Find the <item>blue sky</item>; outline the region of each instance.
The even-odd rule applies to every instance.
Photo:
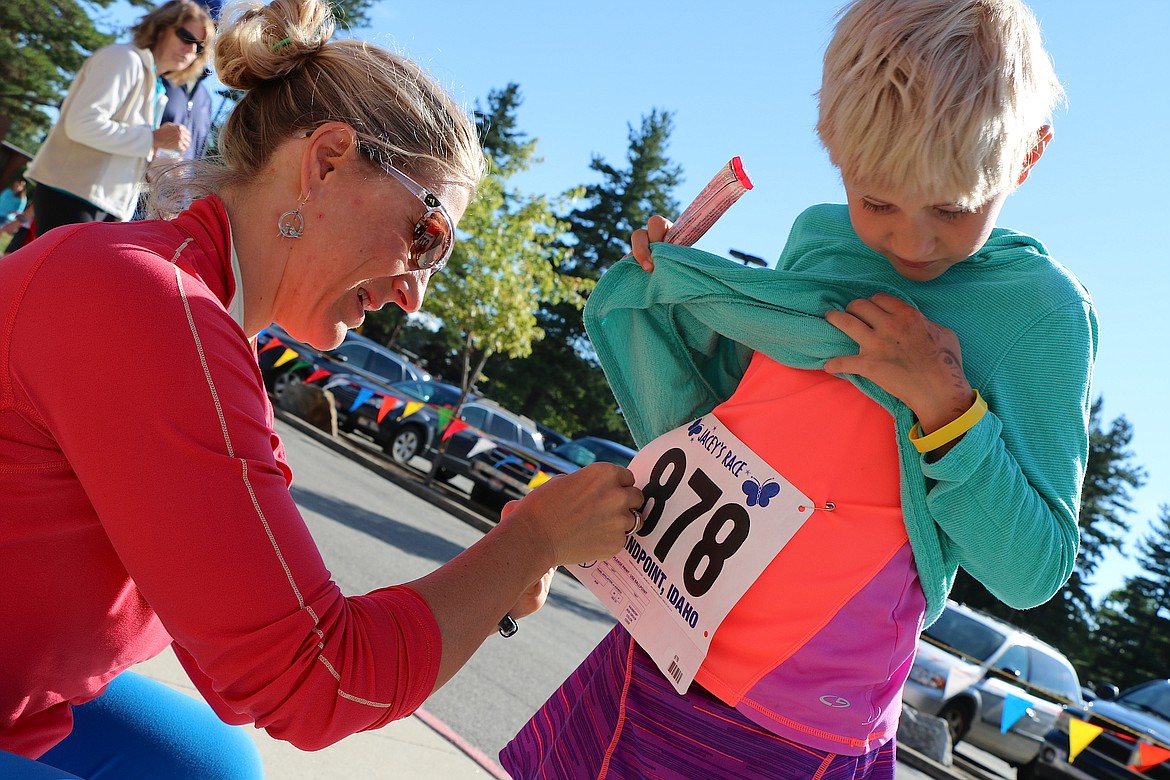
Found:
[[[456,0],[434,6],[383,1],[374,5],[371,27],[353,35],[393,48],[418,61],[468,107],[509,82],[519,83],[523,96],[518,125],[535,140],[544,162],[516,182],[530,192],[557,193],[596,179],[587,167],[593,153],[621,165],[627,149],[628,126],[655,108],[675,113],[669,155],[686,173],[675,197],[685,205],[720,166],[739,154],[755,184],[697,246],[725,256],[730,247],[774,260],[796,215],[811,203],[842,201],[840,182],[813,133],[821,56],[839,4],[834,0],[729,0],[717,3],[688,0],[598,0],[584,5],[515,0],[502,5]],[[1105,423],[1124,415],[1134,427],[1133,458],[1149,472],[1147,485],[1135,492],[1126,556],[1170,497],[1170,415],[1160,402],[1169,373],[1165,311],[1170,305],[1170,222],[1166,183],[1170,182],[1170,45],[1170,0],[1032,0],[1049,48],[1067,92],[1067,106],[1056,115],[1054,141],[1026,184],[1008,199],[999,224],[1035,235],[1091,289],[1102,329],[1093,394],[1105,397]],[[1136,564],[1116,554],[1097,572],[1095,596],[1117,587]],[[139,14],[115,7],[114,19]]]

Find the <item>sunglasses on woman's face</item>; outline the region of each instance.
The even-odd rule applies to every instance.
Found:
[[[197,55],[201,55],[205,48],[205,40],[197,38],[189,31],[182,26],[175,28],[175,34],[184,44],[191,45],[195,45]]]
[[[410,255],[418,269],[437,273],[445,266],[453,250],[454,242],[454,223],[446,209],[435,195],[424,188],[400,170],[390,165],[380,166],[421,201],[428,210],[415,222],[410,249]]]

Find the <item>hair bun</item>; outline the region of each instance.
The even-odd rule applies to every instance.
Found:
[[[334,29],[334,20],[329,6],[320,0],[273,0],[267,4],[260,0],[241,0],[226,7],[216,40],[215,69],[219,80],[228,87],[241,90],[250,90],[270,81],[283,79],[303,66],[331,39]]]

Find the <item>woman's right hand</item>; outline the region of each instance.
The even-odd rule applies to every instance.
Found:
[[[632,255],[645,271],[650,272],[654,270],[654,266],[650,250],[650,243],[663,241],[668,230],[673,226],[672,222],[661,216],[655,215],[649,219],[646,227],[636,230],[631,237]]]
[[[550,550],[553,565],[568,565],[612,557],[624,545],[626,533],[635,525],[634,511],[643,505],[642,492],[634,486],[634,475],[627,469],[610,463],[594,463],[577,471],[551,479],[532,491],[520,501],[511,503],[501,519],[501,523],[525,523]]]
[[[153,131],[153,147],[155,151],[162,150],[172,150],[182,153],[188,148],[191,142],[191,134],[189,129],[182,125],[168,122]]]

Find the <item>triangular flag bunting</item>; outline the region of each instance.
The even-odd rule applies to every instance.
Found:
[[[469,427],[467,423],[460,419],[452,419],[443,432],[442,439],[444,441],[460,431]],[[472,452],[468,452],[468,458],[472,456]]]
[[[368,400],[373,397],[374,391],[364,388],[360,389],[353,403],[348,410],[351,413],[359,408]]]
[[[542,470],[538,470],[529,482],[527,486],[531,489],[538,487],[551,479],[551,476]]]
[[[490,439],[480,437],[468,452],[467,456],[469,459],[480,453],[489,451],[496,446]]]
[[[436,410],[438,417],[438,429],[441,433],[451,421],[454,415],[453,409],[446,407],[440,407]]]
[[[271,349],[283,346],[285,346],[280,340],[276,338],[272,338],[263,348],[259,350],[257,354],[259,354]]]
[[[306,377],[304,381],[306,383],[311,383],[317,380],[330,376],[332,372],[319,368]]]
[[[1103,728],[1086,722],[1076,718],[1069,718],[1069,763],[1074,762],[1079,754],[1098,736],[1103,732]]]
[[[1143,772],[1165,761],[1170,758],[1170,749],[1156,745],[1150,744],[1142,741],[1138,746],[1136,763],[1128,766],[1138,772]]]
[[[418,411],[426,405],[424,403],[416,401],[406,402],[404,412],[396,419],[400,421],[410,416]]]
[[[274,364],[274,367],[279,367],[298,357],[298,354],[293,350],[287,347]]]
[[[377,422],[381,423],[389,411],[393,410],[400,403],[401,399],[391,396],[384,396],[377,416]]]
[[[944,686],[943,700],[948,700],[958,693],[979,680],[982,673],[981,668],[965,668],[956,666],[949,669]]]
[[[1008,693],[1005,698],[1002,711],[1000,727],[1001,733],[1007,733],[1010,729],[1029,709],[1030,705],[1028,701],[1020,697]]]

